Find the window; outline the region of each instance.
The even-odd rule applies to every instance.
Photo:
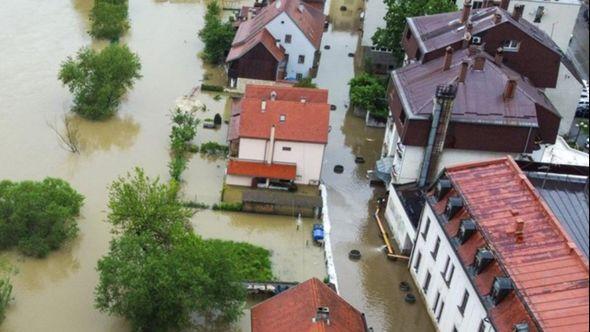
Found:
[[[542,18],[544,14],[544,6],[538,6],[537,9],[535,13],[534,23],[540,23]]]
[[[503,51],[506,52],[517,52],[519,51],[520,43],[519,41],[513,40],[506,40],[502,42]]]
[[[447,278],[446,277],[445,281],[448,287],[449,284],[450,285],[451,282],[454,274],[455,269],[454,265],[451,265],[450,271]]]
[[[424,282],[423,289],[424,293],[427,294],[428,292],[429,285],[431,280],[431,273],[429,272],[428,271]]]
[[[305,56],[303,55],[299,55],[298,58],[298,63],[301,64],[305,63]]]
[[[483,7],[483,1],[473,1],[472,5],[472,9],[479,9]]]
[[[422,257],[422,255],[419,251],[414,265],[414,268],[417,273],[418,272],[420,265]]]
[[[469,297],[469,292],[466,290],[465,290],[461,304],[458,308],[461,315],[464,315],[466,307],[468,303]]]
[[[435,244],[434,250],[431,253],[432,257],[436,260],[438,252],[440,247],[440,243],[441,241],[439,237],[437,237]]]
[[[424,240],[426,240],[430,225],[431,221],[429,217],[428,219],[427,217],[426,222],[423,232],[421,234]]]
[[[285,151],[291,151],[291,147],[282,147],[282,150]]]
[[[437,291],[437,296],[436,294],[434,305],[432,309],[433,309],[433,312],[436,312],[436,308],[437,309],[440,298],[440,293],[441,292]]]
[[[440,319],[442,315],[444,308],[445,304],[443,300],[441,303],[441,305],[439,311],[439,312],[436,318],[437,322],[440,322]]]
[[[441,273],[443,277],[444,279],[446,275],[447,274],[450,262],[450,256],[447,256],[447,260],[446,260],[444,269]]]
[[[285,37],[285,42],[286,44],[290,44],[292,41],[292,35],[288,34],[286,34]]]
[[[478,332],[485,332],[485,321],[486,320],[482,319],[479,325]]]
[[[286,115],[280,115],[279,121],[282,123],[284,123],[286,120]]]
[[[303,79],[303,75],[300,73],[296,73],[296,80],[301,80]]]

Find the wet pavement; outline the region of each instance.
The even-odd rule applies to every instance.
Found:
[[[143,167],[149,175],[167,179],[169,121],[169,111],[179,97],[188,93],[206,77],[219,82],[225,80],[218,70],[206,67],[196,55],[203,47],[196,34],[203,24],[205,3],[197,0],[160,1],[162,0],[130,1],[131,29],[122,40],[141,57],[143,75],[123,101],[117,116],[105,122],[91,122],[74,117],[74,122],[80,130],[81,154],[72,154],[61,147],[49,124],[58,124],[71,105],[71,96],[56,78],[60,63],[84,45],[101,48],[105,44],[93,42],[86,33],[92,0],[56,0],[48,1],[21,0],[0,2],[0,45],[3,50],[0,67],[0,178],[15,180],[31,179],[38,180],[48,176],[64,178],[86,197],[79,224],[80,235],[64,248],[42,260],[25,258],[15,253],[4,253],[19,271],[13,279],[15,301],[10,307],[0,331],[126,331],[130,328],[124,320],[100,313],[93,306],[93,291],[98,279],[95,269],[97,260],[107,251],[111,236],[106,217],[107,185],[136,166]],[[429,331],[433,329],[420,304],[406,305],[397,287],[399,281],[410,279],[404,263],[388,261],[380,250],[382,245],[376,225],[371,216],[374,198],[383,195],[382,189],[371,189],[364,176],[377,157],[383,134],[382,130],[367,129],[361,120],[347,114],[347,82],[353,75],[353,59],[347,55],[355,50],[358,38],[358,13],[363,4],[358,0],[341,0],[332,2],[330,15],[335,23],[324,36],[324,43],[333,47],[323,51],[318,82],[321,87],[330,88],[330,102],[338,106],[331,114],[331,131],[323,177],[330,194],[329,202],[333,226],[334,250],[342,295],[366,314],[373,331]],[[273,266],[278,277],[301,281],[312,276],[322,278],[325,274],[321,249],[310,245],[307,239],[312,221],[306,220],[301,231],[296,231],[294,218],[218,213],[204,210],[193,217],[194,229],[205,237],[247,241],[273,249]],[[195,155],[185,173],[184,193],[186,198],[211,204],[219,200],[224,170],[224,161]],[[226,98],[216,99],[214,95],[199,95],[210,111],[199,115],[205,118],[224,111]],[[226,127],[216,131],[199,130],[197,143],[223,139]],[[209,331],[249,331],[247,315],[234,327],[210,327]],[[348,261],[347,253],[352,248],[361,250],[364,258],[357,262]],[[336,176],[331,170],[336,163],[344,165],[345,173]],[[353,158],[358,155],[366,158],[366,164],[356,165]],[[342,4],[348,7],[348,11],[339,11]]]

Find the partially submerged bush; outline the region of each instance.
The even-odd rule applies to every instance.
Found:
[[[198,147],[194,146],[191,142],[196,137],[198,121],[195,110],[185,111],[178,108],[172,112],[172,127],[170,137],[170,146],[172,154],[172,158],[168,165],[171,178],[179,182],[183,172],[187,167],[188,161],[187,152],[198,152]]]
[[[208,141],[210,142],[203,143],[200,147],[200,152],[204,154],[210,155],[221,156],[225,156],[229,152],[229,148],[228,146],[217,143],[218,142]]]
[[[9,277],[10,269],[5,266],[0,258],[0,325],[5,317],[5,313],[8,306],[12,298],[12,287],[11,282]]]
[[[237,212],[242,211],[243,205],[242,203],[230,203],[222,202],[218,204],[214,204],[212,207],[213,210],[220,211],[230,211]]]
[[[80,209],[83,203],[83,196],[70,187],[68,183],[62,180],[53,178],[47,178],[41,182],[25,181],[16,183],[8,181],[0,181],[0,249],[8,249],[16,246],[25,256],[44,257],[52,250],[58,249],[68,239],[76,235],[78,230],[75,217],[79,215]]]
[[[129,28],[128,15],[128,0],[94,0],[94,6],[90,13],[91,28],[89,32],[92,37],[113,40],[118,40],[122,34],[126,32]]]
[[[135,80],[142,77],[139,73],[141,66],[138,56],[130,51],[128,47],[115,44],[111,44],[99,52],[89,48],[82,48],[77,54],[75,58],[70,57],[62,64],[58,77],[68,87],[70,92],[74,94],[74,104],[71,110],[83,117],[94,120],[100,120],[110,117],[117,111],[121,98],[134,84]]]

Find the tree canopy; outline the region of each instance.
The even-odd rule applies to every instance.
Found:
[[[115,44],[111,44],[99,52],[89,48],[82,48],[77,54],[75,58],[68,57],[61,67],[58,77],[69,89],[74,95],[74,104],[71,110],[84,117],[95,120],[104,119],[111,116],[116,112],[122,97],[133,85],[136,79],[141,77],[140,72],[141,66],[138,56],[130,51],[128,47]]]
[[[362,73],[354,78],[349,82],[350,88],[350,100],[353,105],[371,113],[374,116],[378,118],[386,118],[388,113],[387,105],[384,101],[386,94],[386,86],[376,77],[366,73]]]
[[[99,283],[96,289],[95,304],[101,311],[126,317],[137,331],[163,331],[186,328],[193,324],[192,318],[195,314],[207,320],[235,321],[241,314],[246,293],[240,281],[252,277],[271,277],[269,252],[250,245],[219,241],[206,241],[195,235],[189,225],[190,212],[175,199],[175,189],[147,177],[140,168],[135,172],[115,181],[110,189],[108,221],[114,226],[114,231],[118,236],[111,241],[109,253],[98,261]]]
[[[404,57],[404,52],[401,47],[401,40],[406,24],[406,18],[455,11],[457,10],[457,6],[454,1],[446,0],[384,0],[388,8],[384,18],[386,24],[386,28],[379,28],[371,38],[375,46],[391,49],[396,60],[400,63]]]
[[[0,182],[0,250],[15,247],[21,252],[26,255],[38,257],[44,257],[52,250],[58,249],[68,239],[74,236],[78,231],[76,220],[83,202],[84,197],[71,188],[68,183],[60,179],[48,178],[40,182],[28,181],[17,182],[5,181]]]
[[[90,13],[91,28],[89,33],[92,37],[113,40],[118,40],[122,34],[126,32],[129,28],[128,15],[128,0],[95,0],[94,5]]]
[[[216,0],[207,5],[207,12],[205,16],[205,25],[199,32],[199,38],[203,41],[204,45],[203,57],[205,61],[214,64],[219,64],[224,62],[226,54],[231,47],[235,34],[235,30],[231,22],[222,22],[220,17],[221,13],[221,8]]]

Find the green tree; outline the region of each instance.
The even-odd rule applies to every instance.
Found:
[[[294,84],[294,87],[309,88],[317,88],[317,85],[314,83],[313,82],[311,77],[306,77]]]
[[[41,182],[25,181],[16,183],[8,181],[0,181],[0,249],[7,249],[15,246],[26,255],[38,257],[44,257],[52,250],[60,248],[64,241],[74,236],[78,229],[74,218],[79,215],[83,200],[83,196],[78,193],[65,181],[53,178],[47,178]]]
[[[141,66],[138,56],[130,51],[128,47],[115,44],[111,44],[98,53],[90,48],[83,48],[77,54],[76,58],[68,57],[61,67],[58,77],[69,89],[74,95],[74,104],[71,110],[84,117],[95,120],[104,119],[114,114],[119,106],[121,97],[132,87],[136,79],[142,77],[139,73]]]
[[[246,256],[239,251],[226,249],[217,244],[210,244],[194,234],[189,226],[190,212],[174,199],[176,190],[149,178],[138,168],[135,173],[119,179],[111,186],[110,192],[108,221],[113,225],[117,237],[111,241],[109,253],[98,261],[99,283],[96,289],[95,304],[101,311],[126,317],[137,331],[163,331],[190,327],[192,314],[199,314],[207,320],[216,319],[235,321],[241,313],[245,297],[245,291],[240,282],[241,278],[253,269],[239,266],[235,259]],[[262,253],[255,252],[256,258]],[[257,259],[264,264],[265,259]]]
[[[405,29],[406,23],[406,18],[411,17],[436,14],[446,12],[456,11],[457,7],[454,1],[448,0],[384,0],[388,8],[384,18],[386,25],[384,28],[379,28],[372,37],[373,42],[376,46],[391,49],[396,60],[400,64],[404,57],[404,52],[401,46],[402,35]]]
[[[231,22],[222,22],[220,17],[221,9],[217,1],[212,1],[207,7],[207,12],[205,16],[205,25],[199,32],[199,38],[203,41],[204,45],[203,57],[205,61],[214,64],[219,64],[224,62],[226,54],[230,48],[235,35],[235,30]]]
[[[9,276],[11,269],[5,264],[0,257],[0,325],[5,317],[5,313],[8,306],[12,298],[12,287]]]
[[[388,113],[387,106],[383,101],[386,96],[386,86],[378,79],[376,77],[366,73],[362,73],[354,78],[349,82],[350,88],[350,100],[353,105],[371,113],[374,116],[378,118],[386,118]]]
[[[128,0],[95,0],[94,5],[90,13],[91,29],[89,32],[92,37],[113,40],[118,40],[122,34],[126,32],[129,28],[128,15]]]

